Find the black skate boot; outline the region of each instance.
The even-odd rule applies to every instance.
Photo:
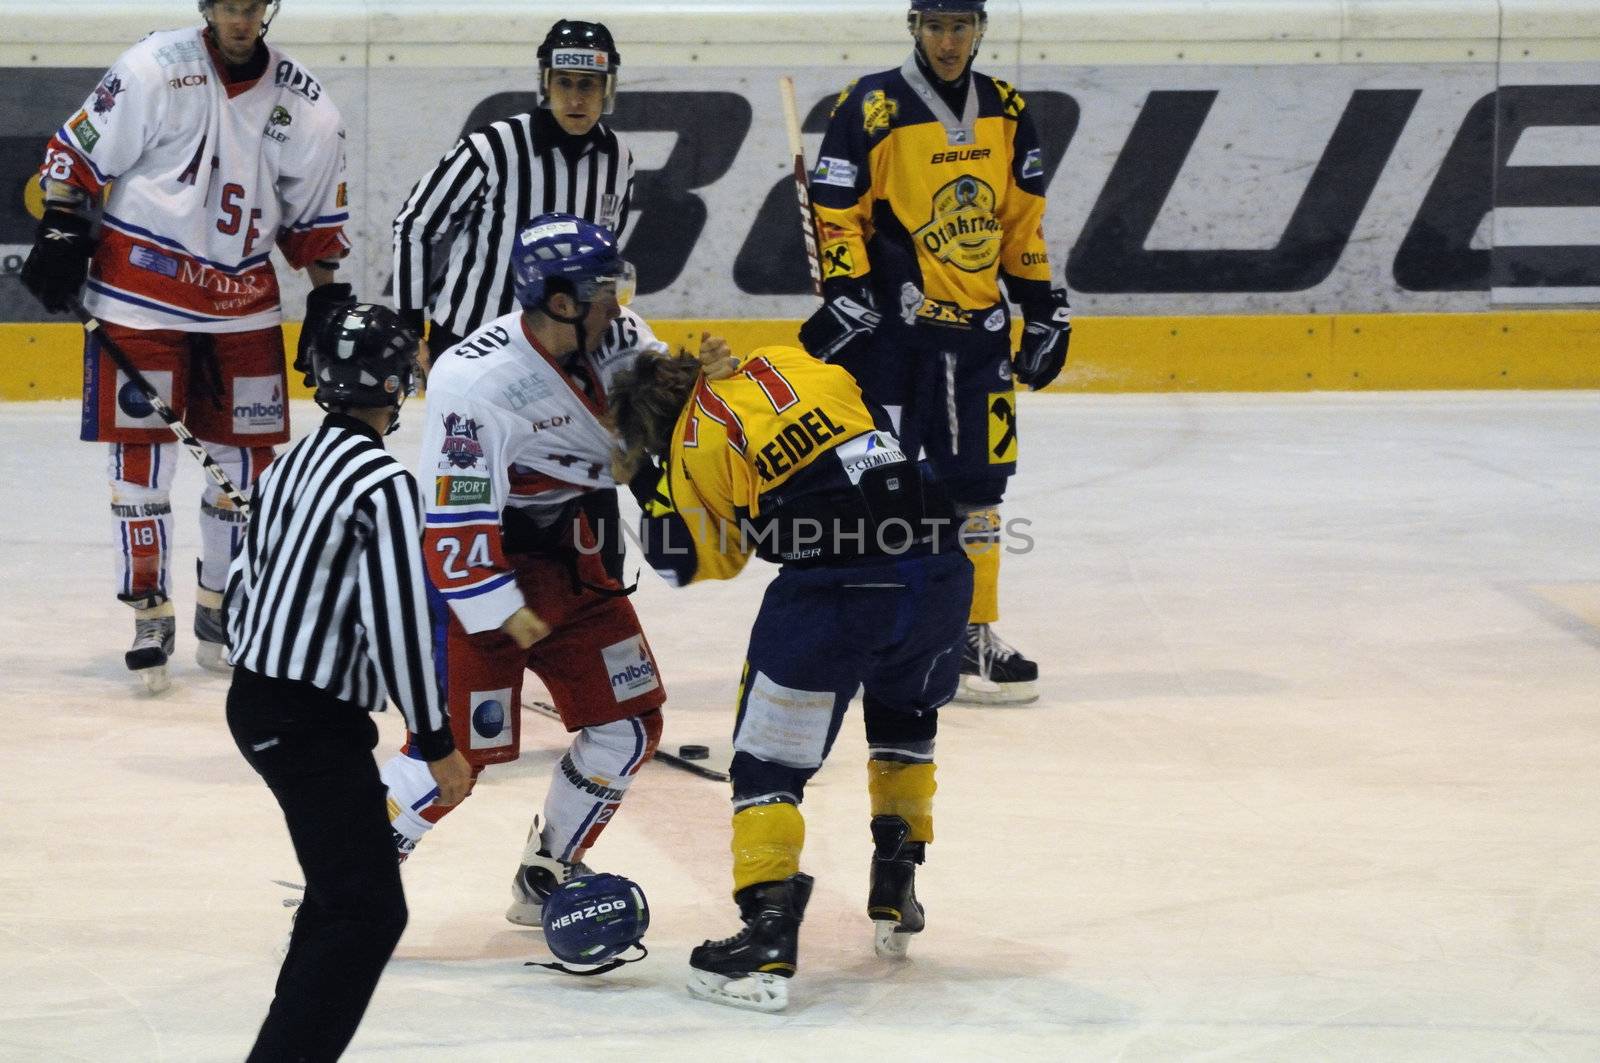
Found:
[[[1037,700],[1038,666],[997,636],[989,624],[968,624],[964,645],[959,688],[953,700],[959,703],[998,705],[1024,704]]]
[[[874,843],[867,912],[875,927],[874,948],[879,957],[894,959],[905,958],[910,935],[921,932],[925,925],[924,907],[916,897],[914,886],[915,869],[925,858],[925,843],[907,840],[911,828],[906,820],[898,816],[881,815],[872,817],[870,827]]]
[[[226,621],[223,612],[223,592],[208,588],[197,580],[196,605],[193,629],[197,640],[196,651],[196,661],[202,668],[219,673],[232,673],[232,666],[227,662],[228,644]],[[197,559],[197,576],[201,566]]]
[[[694,998],[765,1012],[779,1012],[787,1006],[787,981],[797,970],[798,932],[814,881],[810,875],[797,873],[784,880],[756,884],[741,890],[736,896],[745,926],[739,933],[727,939],[706,942],[691,951],[691,977],[687,988]]]
[[[153,604],[148,600],[135,604],[135,636],[133,644],[125,654],[125,665],[142,680],[148,692],[153,694],[163,692],[170,687],[167,665],[175,649],[175,614],[171,602],[163,599]]]

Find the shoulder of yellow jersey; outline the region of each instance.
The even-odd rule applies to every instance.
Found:
[[[984,77],[991,82],[996,93],[1002,115],[1011,118],[1017,118],[1026,107],[1026,102],[1020,91],[1006,81],[980,74],[979,77]]]

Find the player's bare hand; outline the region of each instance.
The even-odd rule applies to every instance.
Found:
[[[439,789],[439,795],[435,803],[442,807],[454,806],[464,800],[472,788],[474,780],[471,768],[460,750],[453,750],[450,754],[438,760],[428,762],[428,769]]]
[[[707,379],[713,381],[726,379],[738,372],[739,360],[734,356],[728,341],[707,331],[702,333],[701,342],[698,358],[703,372]]]
[[[525,605],[506,619],[501,626],[500,630],[514,641],[520,649],[527,649],[550,633],[550,627]]]
[[[426,339],[419,338],[415,361],[421,378],[424,384],[431,366],[431,350]]]

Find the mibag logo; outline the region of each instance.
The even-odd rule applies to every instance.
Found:
[[[284,425],[285,402],[277,376],[238,377],[234,383],[234,401],[232,409],[235,434],[269,434],[281,431]]]
[[[604,665],[609,677],[614,698],[620,702],[660,688],[656,667],[644,643],[642,636],[636,636],[606,647],[602,651]]]

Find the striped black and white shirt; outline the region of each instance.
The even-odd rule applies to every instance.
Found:
[[[230,569],[226,598],[232,663],[264,677],[307,682],[338,699],[380,712],[388,698],[398,705],[426,760],[449,754],[452,746],[433,661],[427,582],[421,552],[419,497],[414,477],[385,450],[376,430],[354,417],[332,412],[317,431],[301,439],[265,469],[256,483],[245,540]]]
[[[462,337],[515,308],[510,257],[516,230],[536,216],[553,211],[571,213],[610,228],[621,239],[630,211],[634,170],[632,155],[624,141],[602,122],[581,138],[564,133],[548,110],[541,110],[491,123],[464,136],[413,189],[394,221],[395,299],[399,311],[428,311],[433,321]],[[436,257],[448,253],[442,268]]]

